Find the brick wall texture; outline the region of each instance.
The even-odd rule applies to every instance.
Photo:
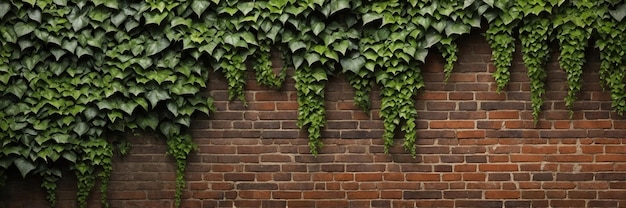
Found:
[[[518,48],[511,71],[512,80],[506,90],[498,95],[492,74],[491,49],[478,33],[459,39],[459,60],[448,84],[443,83],[443,59],[434,50],[422,68],[427,87],[416,96],[419,113],[417,155],[414,159],[397,144],[390,154],[384,154],[382,143],[383,126],[378,111],[380,106],[379,87],[374,87],[372,112],[364,113],[353,106],[354,91],[341,75],[330,77],[326,93],[327,125],[323,133],[325,145],[317,157],[310,155],[305,132],[296,128],[297,106],[293,80],[289,78],[282,90],[274,90],[259,86],[250,71],[246,94],[249,106],[227,101],[227,85],[222,73],[212,72],[207,93],[215,98],[217,110],[210,118],[196,118],[192,125],[193,135],[199,149],[191,155],[186,175],[187,185],[183,195],[183,207],[472,207],[626,207],[626,120],[611,112],[610,94],[601,89],[598,72],[599,60],[597,51],[589,50],[584,75],[584,84],[570,121],[563,99],[567,92],[566,73],[558,67],[558,50],[556,46],[548,67],[547,91],[540,122],[535,126],[532,121],[528,78]],[[130,137],[133,146],[128,156],[116,156],[108,194],[111,207],[172,207],[175,184],[175,164],[166,153],[165,141],[149,136]],[[23,179],[14,172],[8,184],[0,194],[0,207],[48,207],[38,178]],[[76,207],[75,178],[67,172],[58,189],[58,207]],[[89,207],[100,207],[98,191],[93,191]]]

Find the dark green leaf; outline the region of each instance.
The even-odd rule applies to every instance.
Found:
[[[614,18],[619,22],[621,22],[624,18],[626,15],[626,3],[622,3],[622,4],[615,9],[616,10],[611,10],[609,11],[610,15]]]
[[[17,36],[18,37],[25,36],[23,35],[29,34],[35,30],[37,26],[36,24],[32,22],[26,23],[26,24],[22,22],[19,22],[14,25],[14,30]]]
[[[156,54],[162,51],[170,45],[170,42],[165,38],[161,38],[158,40],[148,42],[146,47],[145,52],[147,56],[151,56]]]
[[[26,83],[25,83],[23,79],[19,79],[6,88],[6,91],[3,93],[6,94],[10,93],[20,98],[22,98],[28,87]],[[21,110],[20,112],[22,112]]]
[[[295,53],[297,50],[301,49],[306,48],[306,44],[300,41],[292,41],[288,43],[289,45],[290,50]]]
[[[152,130],[156,130],[157,126],[158,126],[159,122],[158,116],[156,114],[152,113],[145,116],[139,116],[136,121],[138,126],[142,129],[146,131],[148,127],[152,129]]]
[[[11,4],[8,2],[3,1],[1,2],[0,3],[0,19],[1,19],[9,12],[11,8]]]
[[[74,132],[80,136],[84,135],[88,131],[90,127],[89,126],[86,122],[80,122],[76,123],[73,129]]]
[[[166,91],[162,89],[156,89],[158,90],[153,90],[147,93],[146,96],[153,108],[157,105],[159,101],[170,99],[172,99],[171,98],[167,92],[168,91]]]
[[[20,157],[16,159],[15,158],[14,163],[15,165],[18,169],[23,177],[24,178],[32,171],[36,168],[35,164],[33,162],[22,157]]]
[[[365,58],[361,56],[357,53],[353,53],[350,57],[346,57],[342,58],[340,62],[344,72],[349,71],[354,72],[352,73],[358,74],[365,64],[366,61]]]

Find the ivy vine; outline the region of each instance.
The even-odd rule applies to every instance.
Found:
[[[366,111],[371,107],[369,95],[375,82],[381,86],[380,94],[382,98],[380,113],[385,129],[383,137],[386,153],[393,144],[397,131],[404,135],[403,148],[415,156],[415,142],[417,137],[415,95],[425,85],[420,69],[430,48],[436,47],[447,61],[443,72],[447,81],[457,60],[457,38],[480,26],[484,19],[488,25],[485,36],[492,49],[492,57],[496,70],[493,75],[500,93],[510,80],[510,68],[517,35],[521,41],[523,57],[531,84],[531,101],[534,121],[539,119],[547,74],[544,69],[550,51],[548,46],[552,40],[560,45],[559,64],[567,72],[568,92],[565,102],[570,111],[580,88],[584,53],[590,39],[594,39],[602,60],[599,73],[604,87],[611,93],[613,109],[620,115],[626,110],[624,51],[626,47],[626,3],[617,0],[591,1],[544,0],[523,1],[501,0],[410,0],[406,1],[358,0],[195,0],[191,1],[119,0],[11,0],[0,2],[0,145],[0,188],[4,183],[7,169],[14,166],[23,177],[40,176],[51,207],[56,203],[56,184],[68,169],[78,178],[78,205],[85,208],[89,191],[101,180],[102,204],[107,207],[106,193],[111,170],[111,159],[118,145],[111,138],[115,135],[136,132],[155,133],[166,140],[168,153],[176,159],[176,179],[175,206],[180,206],[187,157],[195,148],[188,128],[194,114],[210,114],[213,108],[211,99],[199,96],[206,86],[209,70],[221,71],[228,82],[229,99],[245,101],[244,92],[248,67],[254,69],[257,83],[278,89],[287,77],[286,68],[276,72],[272,66],[272,53],[282,53],[284,67],[293,67],[298,106],[298,126],[308,132],[310,152],[317,155],[322,144],[322,130],[325,125],[324,93],[329,76],[343,73],[355,90],[354,104]]]

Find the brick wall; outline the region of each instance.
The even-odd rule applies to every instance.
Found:
[[[383,130],[378,110],[380,103],[377,86],[373,94],[373,110],[366,114],[353,106],[352,97],[354,92],[342,76],[329,79],[326,96],[327,126],[323,133],[325,145],[317,158],[308,153],[306,134],[296,127],[296,97],[293,80],[289,80],[284,88],[277,91],[258,86],[250,72],[246,94],[249,104],[246,108],[239,102],[228,102],[225,79],[218,73],[211,73],[209,92],[215,99],[218,110],[211,118],[197,118],[193,123],[193,134],[199,149],[191,155],[186,176],[187,188],[183,196],[183,207],[503,207],[626,207],[626,120],[611,112],[610,95],[601,89],[597,72],[599,66],[597,52],[590,51],[585,69],[583,89],[576,104],[573,119],[569,120],[563,100],[566,93],[565,73],[558,68],[557,53],[553,54],[550,65],[544,111],[537,126],[533,126],[530,103],[528,78],[520,54],[516,54],[512,70],[512,80],[505,92],[498,94],[491,73],[495,70],[490,61],[490,50],[484,38],[476,34],[461,39],[459,62],[447,85],[443,83],[443,61],[439,55],[429,55],[427,65],[423,67],[427,87],[417,96],[419,113],[417,158],[413,158],[396,145],[391,154],[384,154],[381,137]],[[175,184],[174,161],[167,156],[164,141],[149,137],[133,137],[131,155],[115,158],[109,194],[111,207],[172,207]],[[14,171],[7,186],[0,193],[0,207],[47,207],[44,194],[36,178],[21,179]],[[75,207],[75,179],[68,172],[58,188],[59,207]],[[99,194],[94,190],[90,207],[99,207]]]

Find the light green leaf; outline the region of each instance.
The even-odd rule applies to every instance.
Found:
[[[372,22],[383,18],[382,17],[380,14],[372,13],[365,13],[362,18],[363,24],[364,25],[365,25]]]
[[[160,25],[164,18],[165,19],[167,17],[168,13],[166,12],[161,13],[153,12],[148,12],[143,15],[145,19],[146,20],[145,25],[154,24]]]
[[[245,15],[246,15],[254,9],[254,2],[239,2],[237,5],[238,10],[242,12],[244,16]]]
[[[315,62],[319,62],[320,60],[320,55],[316,53],[306,53],[304,57],[308,63],[309,66],[313,65]]]
[[[342,55],[346,55],[347,49],[350,45],[350,41],[346,40],[342,40],[340,43],[336,44],[333,45],[335,51],[336,51],[342,54]]]
[[[327,80],[327,76],[326,71],[322,68],[315,68],[313,72],[312,73],[313,78],[317,81],[319,82],[320,81]]]
[[[171,26],[172,28],[177,26],[179,25],[183,25],[189,27],[191,27],[192,23],[192,21],[191,19],[187,19],[180,17],[174,17],[171,22]]]
[[[191,5],[191,7],[194,13],[199,17],[203,14],[206,9],[210,6],[211,2],[203,0],[194,0]]]
[[[241,39],[242,37],[244,41],[249,44],[258,45],[255,35],[248,31],[246,31],[241,33]]]
[[[330,12],[329,16],[334,14],[339,11],[350,8],[350,1],[348,0],[333,0],[331,1],[330,2]]]
[[[323,31],[325,27],[325,24],[322,22],[315,22],[314,24],[313,22],[312,29],[313,32],[316,36],[319,35],[319,33]]]
[[[449,36],[453,34],[465,34],[470,32],[471,27],[468,25],[463,24],[459,23],[452,22],[448,22],[447,26],[446,24],[445,32],[447,36]]]
[[[428,50],[424,49],[418,49],[416,52],[415,56],[414,57],[421,62],[424,63],[427,55],[428,55]]]

